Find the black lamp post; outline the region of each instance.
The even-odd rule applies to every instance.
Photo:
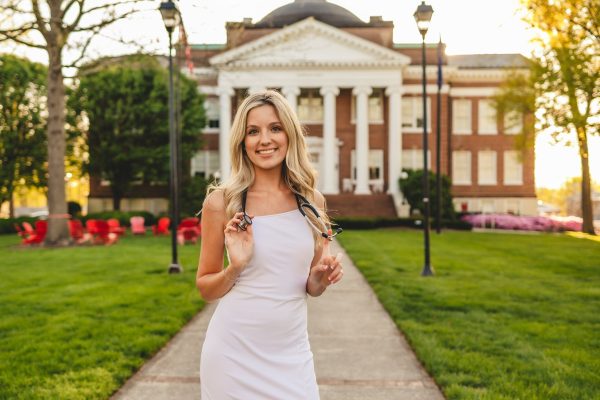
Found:
[[[422,75],[423,97],[423,192],[424,222],[423,226],[424,232],[424,253],[425,258],[424,267],[421,274],[423,276],[433,276],[433,270],[430,261],[430,222],[429,224],[430,211],[428,157],[427,110],[426,72],[426,63],[425,36],[427,32],[433,12],[433,8],[422,1],[418,7],[414,14],[418,29],[422,36]]]
[[[170,200],[171,222],[171,232],[172,260],[168,270],[169,274],[176,273],[181,273],[183,269],[178,260],[177,247],[177,231],[179,211],[178,196],[178,158],[177,143],[175,125],[175,107],[174,102],[172,48],[172,35],[173,31],[180,21],[180,14],[176,4],[172,1],[166,1],[161,3],[159,8],[169,37],[169,135],[170,157]]]

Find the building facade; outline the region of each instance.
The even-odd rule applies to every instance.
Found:
[[[192,45],[192,55],[195,68],[189,75],[198,81],[199,90],[206,95],[208,125],[204,131],[205,147],[192,159],[191,174],[227,178],[230,168],[228,149],[229,130],[236,108],[247,94],[267,88],[279,90],[295,108],[307,132],[307,141],[314,166],[318,173],[318,189],[326,196],[329,208],[342,215],[408,216],[408,206],[403,200],[397,183],[403,169],[421,169],[423,165],[423,122],[421,44],[399,44],[393,42],[393,23],[376,16],[364,22],[347,10],[324,0],[297,0],[275,10],[256,23],[249,19],[227,23],[227,44]],[[441,153],[436,155],[437,109],[437,45],[428,45],[426,49],[428,153],[429,167],[435,172],[436,159],[440,156],[441,172],[451,177],[455,208],[462,211],[536,214],[533,149],[522,152],[515,150],[514,141],[524,121],[524,115],[497,116],[490,100],[505,77],[509,68],[527,68],[523,56],[510,54],[443,56],[440,111]]]

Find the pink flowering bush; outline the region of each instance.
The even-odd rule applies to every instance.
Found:
[[[550,217],[538,216],[519,216],[507,214],[472,214],[464,215],[460,220],[470,223],[475,228],[480,227],[513,230],[538,231],[549,232],[576,231],[582,231],[582,222],[581,218],[575,217],[558,217],[554,216]]]

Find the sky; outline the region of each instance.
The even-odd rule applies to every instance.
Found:
[[[446,54],[519,53],[529,55],[532,48],[530,40],[533,35],[521,19],[518,10],[519,0],[427,0],[434,10],[431,25],[426,38],[427,42],[437,42],[441,36],[446,45]],[[180,0],[179,4],[189,42],[194,44],[213,43],[222,43],[226,42],[225,21],[240,21],[244,18],[251,18],[256,22],[273,10],[293,0]],[[104,55],[131,53],[131,48],[116,43],[114,38],[125,37],[135,40],[144,50],[165,54],[168,46],[168,38],[158,10],[159,0],[155,6],[151,5],[148,10],[132,20],[116,25],[104,33],[90,48],[89,55],[93,58]],[[370,16],[382,16],[384,20],[394,21],[394,43],[418,43],[421,39],[413,15],[421,0],[331,0],[330,2],[344,7],[366,22]],[[558,188],[563,182],[571,177],[580,175],[580,166],[576,148],[550,144],[550,138],[539,134],[536,144],[536,186]],[[600,139],[590,141],[590,154],[592,178],[600,183]],[[46,56],[42,54],[28,51],[28,57],[44,62]]]

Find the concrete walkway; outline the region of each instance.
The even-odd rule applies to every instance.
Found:
[[[369,286],[340,246],[335,241],[332,246],[332,254],[342,251],[345,276],[340,283],[329,288],[325,294],[318,298],[309,298],[309,336],[315,361],[316,373],[322,400],[444,400],[443,396],[433,381],[424,370]],[[200,400],[199,361],[204,334],[216,304],[209,304],[187,325],[152,359],[147,363],[113,396],[114,400]]]

